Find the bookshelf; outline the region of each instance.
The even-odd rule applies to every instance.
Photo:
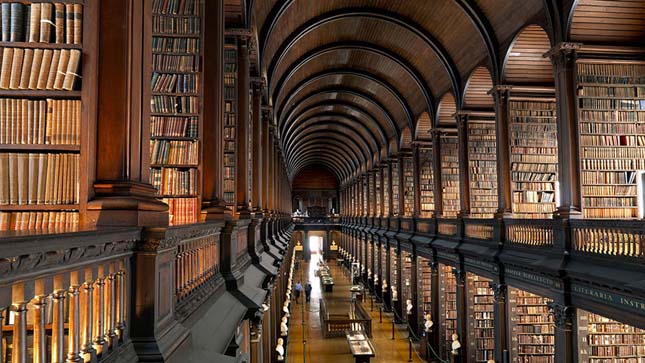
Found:
[[[602,316],[579,309],[577,310],[578,328],[578,349],[580,361],[591,363],[603,363],[607,362],[616,363],[629,363],[633,362],[640,363],[645,362],[645,330],[640,329]]]
[[[403,216],[408,217],[414,216],[415,190],[414,162],[412,157],[405,157],[402,159],[403,175],[403,189],[404,207]]]
[[[498,206],[497,199],[497,162],[496,133],[494,121],[481,121],[471,117],[468,122],[468,160],[470,171],[470,193],[471,195],[470,216],[474,218],[492,218]]]
[[[468,353],[469,357],[468,361],[485,363],[490,359],[494,359],[494,294],[492,290],[489,286],[490,280],[472,273],[467,273],[468,309],[469,341]]]
[[[443,200],[443,218],[456,218],[459,211],[460,211],[459,170],[458,139],[456,135],[450,134],[441,134],[441,180]]]
[[[390,190],[389,169],[388,171],[389,166],[387,166],[382,170],[383,176],[383,217],[388,217],[390,213],[390,202],[389,198],[390,194]]]
[[[557,146],[556,100],[535,98],[522,100],[510,100],[509,105],[509,114],[511,165],[512,211],[515,218],[541,219],[550,218],[555,209],[558,161]]]
[[[402,298],[403,314],[404,314],[403,318],[407,320],[406,302],[409,298],[413,301],[413,305],[417,303],[413,299],[412,272],[412,256],[409,252],[403,251],[401,253],[401,266]]]
[[[362,209],[363,213],[361,214],[364,216],[371,216],[371,205],[370,203],[372,195],[369,192],[368,184],[369,178],[369,175],[361,179],[362,197]]]
[[[453,272],[453,267],[448,265],[440,264],[439,270],[440,288],[440,322],[444,344],[444,357],[450,357],[452,342],[452,335],[456,333],[457,323],[457,311],[456,288],[456,278]]]
[[[378,217],[382,216],[382,210],[381,205],[382,207],[381,192],[381,175],[382,171],[381,168],[376,168],[375,172],[374,173],[374,188],[375,186],[374,194],[376,209],[374,213],[372,214],[376,217]]]
[[[383,284],[383,280],[387,280],[388,285],[390,283],[389,278],[389,276],[386,276],[387,272],[386,268],[388,248],[384,245],[383,245],[380,252],[381,254],[381,262],[379,265],[379,273],[381,280],[381,287]]]
[[[549,313],[547,305],[551,300],[516,288],[509,288],[509,300],[511,335],[511,353],[513,362],[546,363],[554,363],[554,327],[553,316]]]
[[[399,175],[399,165],[398,161],[395,161],[390,164],[391,170],[391,181],[392,189],[391,187],[392,196],[391,215],[394,217],[398,217],[400,214],[399,205],[400,207],[399,201],[400,196]]]
[[[166,2],[162,0],[154,0],[152,4],[152,20],[150,106],[150,183],[157,189],[157,193],[161,200],[169,206],[169,224],[174,225],[196,223],[201,204],[199,200],[201,165],[200,159],[201,151],[200,139],[202,131],[202,110],[201,103],[203,88],[201,83],[202,73],[201,63],[202,39],[201,22],[202,5],[200,0],[189,0],[182,2]]]
[[[420,194],[420,204],[421,208],[420,213],[420,217],[425,218],[431,218],[435,210],[434,201],[434,192],[433,188],[434,184],[433,163],[433,151],[431,145],[424,145],[419,148],[420,184],[419,188]]]
[[[224,174],[223,197],[226,204],[230,206],[235,205],[236,177],[236,167],[237,163],[236,156],[236,141],[237,107],[237,40],[233,37],[227,37],[225,40],[224,57],[224,140]]]
[[[396,252],[396,248],[390,248],[390,273],[389,280],[391,294],[393,302],[401,300],[399,296],[397,296],[399,290],[398,287],[398,274],[399,274],[397,253]]]
[[[618,63],[612,64],[580,61],[577,65],[578,99],[578,114],[580,138],[580,153],[583,214],[585,218],[597,218],[630,219],[639,218],[639,208],[642,204],[643,196],[638,193],[637,180],[645,169],[645,76],[645,63]]]
[[[2,36],[0,75],[0,231],[13,230],[45,230],[49,232],[64,232],[77,230],[81,222],[80,213],[86,206],[88,185],[83,173],[86,164],[88,148],[86,136],[92,117],[89,104],[94,80],[90,77],[81,83],[82,75],[96,71],[91,62],[82,62],[83,54],[93,54],[95,45],[84,41],[84,33],[95,26],[91,18],[93,4],[82,1],[68,2],[37,1],[2,2],[0,9],[3,27]]]

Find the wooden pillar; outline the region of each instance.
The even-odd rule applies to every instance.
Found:
[[[420,165],[419,146],[414,143],[413,150],[414,179],[414,217],[417,218],[421,215],[421,184]]]
[[[511,178],[510,161],[509,126],[509,118],[508,105],[511,86],[495,86],[491,91],[495,101],[496,123],[497,172],[498,189],[498,209],[496,213],[496,218],[510,217],[512,213]]]
[[[273,126],[269,126],[269,137],[267,150],[269,155],[267,159],[268,163],[267,196],[267,207],[271,214],[274,212],[274,195],[275,173],[275,146],[274,130]]]
[[[411,271],[409,284],[411,284],[409,288],[411,293],[410,300],[411,298],[413,306],[412,313],[408,317],[408,323],[410,327],[417,336],[421,336],[419,328],[420,328],[418,311],[419,297],[417,286],[418,286],[418,282],[417,267],[418,261],[416,251],[411,252]],[[407,311],[407,306],[403,309]]]
[[[144,103],[142,95],[146,85],[150,82],[149,71],[142,72],[142,64],[150,64],[152,58],[143,51],[149,46],[143,31],[145,14],[149,13],[144,7],[144,2],[133,0],[106,0],[100,2],[99,16],[98,48],[109,51],[98,52],[98,72],[89,76],[98,78],[98,88],[96,96],[97,108],[97,141],[96,150],[90,153],[91,157],[96,154],[96,180],[94,184],[94,199],[88,203],[87,219],[85,224],[103,226],[164,226],[168,224],[168,206],[155,198],[156,190],[149,182],[149,147],[148,143],[149,129],[147,120],[143,119],[144,107],[151,107]],[[93,170],[89,170],[87,175],[92,175]],[[145,6],[152,6],[148,1]]]
[[[261,212],[263,208],[262,201],[262,194],[263,182],[262,178],[263,156],[264,149],[262,148],[263,144],[263,128],[261,102],[264,85],[261,80],[256,80],[253,84],[253,96],[252,100],[253,116],[252,124],[253,156],[253,160],[252,173],[253,177],[252,186],[252,197],[253,211],[257,213]]]
[[[405,201],[406,199],[404,194],[405,188],[405,182],[404,184],[405,178],[404,165],[403,158],[405,157],[403,152],[400,152],[397,158],[397,162],[399,167],[398,179],[399,193],[398,207],[399,211],[398,216],[402,218],[405,214]]]
[[[442,346],[441,337],[441,321],[440,317],[441,313],[440,306],[440,287],[439,268],[439,264],[436,260],[430,261],[431,271],[431,289],[432,287],[431,295],[432,317],[434,324],[429,339],[436,353],[441,355],[440,347]]]
[[[241,215],[248,215],[250,211],[249,208],[249,190],[248,186],[249,164],[249,121],[250,112],[249,105],[250,75],[249,42],[248,36],[240,35],[238,43],[238,55],[237,74],[238,78],[237,113],[238,120],[236,130],[236,157],[237,161],[236,172],[236,214]]]
[[[508,328],[507,305],[507,294],[508,290],[505,284],[491,282],[490,286],[494,293],[494,330],[495,352],[495,360],[498,362],[503,362],[504,356],[509,353],[508,335],[507,326]]]
[[[387,160],[385,163],[380,166],[381,170],[379,174],[380,180],[380,185],[381,187],[379,192],[380,194],[381,205],[380,216],[382,218],[386,218],[387,216],[385,210],[385,189],[384,180],[386,176],[388,169],[387,164]]]
[[[553,216],[564,219],[581,217],[580,163],[579,156],[579,133],[576,112],[576,73],[575,69],[576,59],[576,50],[582,46],[578,43],[559,43],[546,54],[551,58],[554,68],[557,107],[557,121],[558,157],[559,204]]]
[[[441,176],[442,175],[441,168],[441,153],[440,149],[441,145],[440,131],[434,129],[432,130],[433,160],[433,181],[434,183],[433,187],[435,208],[435,217],[442,217],[443,213],[443,198]]]
[[[223,167],[224,163],[223,157],[224,151],[223,135],[224,121],[223,117],[224,103],[223,96],[224,32],[224,7],[222,1],[206,1],[204,5],[205,12],[204,19],[208,21],[209,25],[204,27],[204,40],[203,59],[204,63],[203,72],[203,120],[204,118],[202,141],[203,154],[202,165],[202,220],[221,219],[227,209],[223,197],[224,171]]]
[[[466,278],[466,272],[460,267],[458,267],[453,270],[456,280],[456,295],[457,317],[457,324],[456,331],[462,347],[459,352],[459,355],[455,356],[454,363],[464,363],[467,361],[468,339],[468,318],[466,306],[467,297]]]
[[[393,204],[393,199],[392,172],[392,166],[393,160],[388,160],[387,165],[387,169],[386,176],[388,179],[388,189],[389,187],[388,196],[388,206],[389,206],[386,217],[389,218],[393,215],[392,211],[394,207]]]
[[[560,304],[555,302],[548,303],[550,313],[553,314],[555,325],[554,337],[555,341],[555,362],[570,363],[578,362],[577,351],[576,330],[576,312],[574,307]]]
[[[268,213],[269,209],[270,173],[270,160],[271,152],[270,147],[272,141],[270,136],[271,120],[272,111],[269,106],[265,106],[262,110],[262,159],[263,157],[262,166],[262,208],[265,213]]]
[[[459,113],[456,117],[457,118],[458,134],[458,157],[459,163],[460,209],[460,217],[468,217],[470,213],[470,172],[468,158],[468,114]]]

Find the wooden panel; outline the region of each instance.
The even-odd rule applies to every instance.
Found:
[[[546,23],[544,0],[477,0],[475,1],[491,24],[494,30],[498,40],[504,49],[509,46],[517,34],[528,24],[533,22]]]
[[[542,84],[553,84],[553,68],[549,59],[542,56],[550,49],[550,40],[544,29],[536,25],[529,25],[518,36],[514,42],[508,53],[504,70],[504,80],[508,83],[533,84],[537,83]]]
[[[406,127],[406,128],[402,130],[401,135],[400,150],[411,149],[412,135],[409,127]]]
[[[430,131],[432,127],[432,121],[429,114],[427,112],[423,112],[417,120],[416,127],[415,139],[418,140],[431,139]]]
[[[487,93],[493,86],[490,72],[484,67],[478,67],[471,75],[465,90],[464,101],[464,108],[468,109],[473,108],[488,108],[492,109],[494,106],[494,102],[493,97]]]
[[[442,99],[439,105],[438,112],[438,125],[455,125],[456,121],[454,115],[456,112],[456,105],[454,97],[451,93],[446,93]]]
[[[302,169],[296,176],[293,181],[292,186],[292,190],[321,190],[338,189],[338,181],[335,175],[325,167],[319,166],[310,166]]]
[[[645,2],[641,0],[579,0],[578,5],[575,7],[569,31],[571,39],[575,41],[605,43],[645,44]]]

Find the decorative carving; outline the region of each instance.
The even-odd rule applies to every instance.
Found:
[[[489,282],[489,287],[493,290],[494,296],[495,301],[499,302],[503,302],[506,300],[507,292],[507,285],[505,284],[497,283],[493,282]]]
[[[572,328],[573,320],[573,316],[574,308],[570,306],[562,305],[554,302],[550,302],[547,304],[550,314],[553,314],[555,326],[559,328],[570,329]]]
[[[576,56],[576,52],[581,48],[582,44],[580,43],[562,42],[557,44],[542,56],[545,57],[549,57],[556,68],[561,67],[573,66]]]
[[[205,228],[202,226],[194,226],[192,227],[177,229],[167,229],[160,231],[151,231],[145,234],[140,242],[137,246],[137,250],[141,251],[152,252],[169,248],[173,248],[185,241],[197,238],[201,238],[213,235],[219,235],[221,230],[219,226],[212,226]]]

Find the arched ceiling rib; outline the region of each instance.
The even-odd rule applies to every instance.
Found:
[[[300,140],[296,140],[291,153],[287,154],[287,159],[290,160],[295,158],[303,151],[300,149],[310,145],[315,145],[322,144],[316,140],[316,137],[323,137],[328,138],[325,142],[328,146],[329,149],[335,148],[344,153],[346,158],[352,162],[351,169],[355,170],[360,169],[362,165],[366,164],[368,159],[365,151],[361,149],[357,142],[346,135],[342,133],[329,131],[325,132],[319,132],[306,135]]]
[[[299,139],[311,133],[321,131],[333,131],[341,133],[344,133],[352,138],[355,142],[360,144],[359,146],[362,150],[369,151],[371,154],[378,153],[378,145],[376,144],[374,139],[369,140],[360,132],[339,121],[335,121],[332,117],[331,119],[323,119],[317,120],[316,124],[308,127],[299,129],[294,132],[293,137],[290,142],[285,143],[283,147],[286,154],[290,151],[292,146],[296,145]]]

